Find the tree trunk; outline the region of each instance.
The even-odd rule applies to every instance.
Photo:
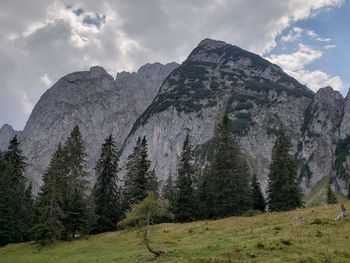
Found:
[[[149,244],[148,236],[148,232],[150,217],[150,212],[149,210],[147,217],[147,223],[145,228],[144,237],[144,242],[147,249],[147,250],[156,256],[159,256],[165,252],[163,251],[157,251],[152,249]]]

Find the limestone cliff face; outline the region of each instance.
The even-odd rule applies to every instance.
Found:
[[[0,152],[6,151],[8,148],[10,140],[16,135],[20,136],[20,132],[19,131],[15,131],[10,125],[6,124],[4,124],[0,129]]]
[[[36,190],[41,183],[41,178],[49,163],[52,154],[59,143],[64,141],[75,125],[79,126],[86,144],[87,154],[87,170],[92,174],[95,163],[99,155],[102,142],[111,132],[120,146],[128,134],[137,117],[147,108],[157,93],[162,82],[173,69],[177,67],[176,63],[164,65],[156,63],[143,66],[135,73],[122,72],[118,73],[115,80],[101,67],[92,67],[89,71],[72,73],[62,78],[40,98],[29,118],[23,132],[21,140],[24,154],[29,159],[26,174],[34,183]]]
[[[333,175],[333,168],[336,146],[339,139],[339,129],[342,117],[344,106],[344,100],[340,93],[334,90],[330,87],[326,87],[320,89],[316,94],[312,103],[305,112],[304,123],[302,129],[302,138],[299,144],[299,156],[301,160],[301,166],[300,177],[302,185],[306,193],[309,193],[312,187],[325,176]]]
[[[231,120],[232,133],[236,137],[248,159],[251,168],[258,176],[264,190],[266,189],[268,168],[276,130],[282,122],[287,128],[292,140],[295,151],[300,137],[305,111],[312,101],[314,96],[312,92],[282,71],[279,67],[256,55],[223,42],[206,39],[199,44],[188,57],[186,61],[170,74],[162,85],[158,94],[152,103],[136,122],[124,145],[121,161],[123,165],[139,136],[146,136],[149,143],[149,154],[157,174],[162,181],[171,173],[175,172],[177,158],[187,130],[190,132],[194,145],[200,148],[212,138],[216,121],[227,111]]]

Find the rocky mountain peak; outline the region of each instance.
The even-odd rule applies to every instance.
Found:
[[[22,138],[23,151],[28,160],[28,167],[26,173],[33,183],[34,187],[37,191],[41,183],[41,177],[48,165],[51,157],[59,142],[64,142],[75,125],[79,125],[86,144],[88,159],[87,168],[92,176],[94,166],[99,154],[99,149],[103,141],[108,135],[113,134],[119,147],[122,144],[137,117],[146,109],[156,95],[161,84],[171,71],[176,68],[177,64],[163,65],[159,63],[146,65],[136,72],[124,72],[117,74],[116,79],[109,75],[105,69],[99,66],[91,67],[89,71],[74,72],[63,77],[48,90],[43,95],[35,106],[25,126]]]
[[[107,71],[102,67],[100,66],[92,66],[89,71],[91,76],[91,78],[97,78],[101,76],[102,75],[108,75]]]
[[[8,124],[4,124],[0,129],[0,151],[6,151],[9,145],[10,140],[17,134],[19,134],[19,132],[14,130],[12,126]]]
[[[228,44],[222,41],[215,40],[208,38],[206,38],[199,43],[197,47],[208,50],[213,49],[220,48],[227,45]]]
[[[12,126],[8,124],[4,124],[0,129],[0,132],[10,132],[8,131],[13,132],[14,132],[14,130]]]
[[[339,100],[343,100],[343,96],[341,95],[339,91],[334,90],[331,86],[327,86],[322,88],[321,88],[316,92],[315,99],[318,98],[323,98],[334,99],[332,98]]]

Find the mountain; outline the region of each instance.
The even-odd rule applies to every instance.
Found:
[[[8,125],[9,124],[4,124],[0,129],[0,152],[2,151],[6,151],[8,148],[10,140],[16,135],[20,135],[20,133],[19,131],[15,131],[12,126]]]
[[[145,135],[148,139],[149,145],[149,154],[159,178],[163,179],[170,174],[174,174],[176,170],[177,157],[180,152],[181,146],[187,131],[190,131],[194,145],[196,145],[200,156],[206,157],[208,146],[213,135],[215,124],[226,111],[231,121],[231,131],[237,138],[248,160],[250,168],[258,177],[263,189],[266,190],[268,169],[275,138],[275,133],[280,124],[285,124],[292,139],[295,152],[302,134],[301,130],[304,120],[304,113],[312,102],[315,94],[282,71],[282,69],[259,56],[239,48],[220,41],[205,39],[194,49],[186,60],[166,78],[153,102],[135,123],[124,145],[121,161],[123,162],[132,149],[137,137]]]
[[[87,153],[87,170],[93,175],[93,168],[98,157],[101,145],[104,140],[111,133],[120,147],[138,116],[146,109],[156,95],[161,84],[168,74],[178,66],[176,63],[165,64],[156,63],[143,65],[137,72],[132,73],[126,72],[118,73],[115,79],[101,67],[96,66],[87,71],[77,72],[64,76],[43,95],[35,106],[25,126],[21,139],[24,155],[29,159],[26,174],[34,184],[37,191],[41,183],[41,177],[48,165],[52,154],[60,142],[64,141],[75,125],[78,125],[85,140]]]
[[[62,78],[42,96],[32,112],[21,136],[22,145],[29,164],[26,175],[34,182],[37,190],[41,182],[41,177],[49,162],[50,157],[59,142],[64,140],[75,124],[79,126],[86,141],[88,157],[87,168],[93,178],[93,168],[102,142],[111,132],[116,139],[121,153],[120,164],[123,176],[127,157],[131,152],[138,137],[146,136],[149,144],[149,155],[159,180],[163,181],[169,174],[176,175],[176,164],[185,135],[189,130],[199,165],[203,165],[210,159],[212,139],[216,123],[225,114],[229,116],[232,135],[236,137],[247,159],[251,172],[256,174],[266,195],[268,169],[277,130],[282,123],[286,128],[292,143],[292,153],[296,156],[299,166],[299,181],[305,194],[313,193],[319,183],[324,185],[325,179],[332,177],[332,187],[346,195],[349,189],[350,149],[350,93],[344,99],[341,94],[330,87],[320,88],[316,94],[285,73],[280,67],[257,55],[225,42],[207,39],[199,43],[182,64],[147,64],[134,73],[123,72],[117,74],[115,79],[100,67],[92,67],[89,71],[72,73]]]

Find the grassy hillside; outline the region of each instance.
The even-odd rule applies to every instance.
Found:
[[[142,236],[135,230],[131,230],[102,234],[71,242],[58,242],[39,251],[35,244],[31,243],[8,245],[0,249],[0,262],[4,263],[85,262],[167,262],[196,262],[200,263],[211,262],[295,262],[303,263],[318,262],[350,262],[350,217],[340,222],[333,221],[340,210],[340,204],[335,205],[317,207],[297,210],[289,212],[264,214],[252,217],[235,217],[214,221],[202,221],[185,224],[164,224],[153,226],[150,233],[150,237],[153,247],[163,249],[168,252],[156,260],[146,251],[142,243]],[[350,210],[350,202],[346,201],[346,207]]]

